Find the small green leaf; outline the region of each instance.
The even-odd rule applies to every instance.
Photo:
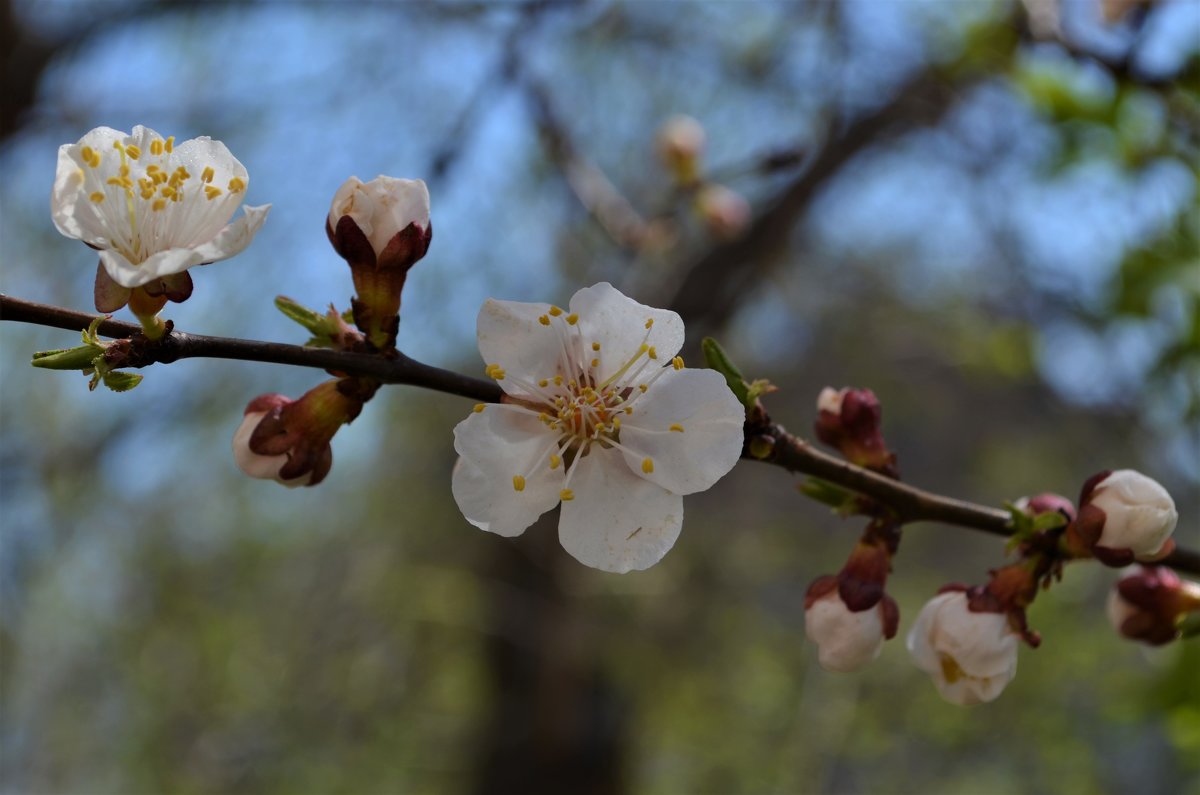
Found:
[[[117,371],[111,371],[102,376],[103,383],[111,390],[115,392],[122,392],[130,390],[140,384],[143,379],[141,375],[132,373]]]
[[[702,341],[702,350],[708,367],[721,373],[725,378],[731,390],[747,409],[753,408],[754,400],[750,398],[750,389],[740,371],[732,362],[716,340],[710,337],[705,337]]]
[[[32,358],[31,365],[40,368],[58,370],[81,370],[91,367],[97,356],[103,354],[103,349],[93,345],[86,345],[73,348],[35,352]]]
[[[1059,528],[1067,524],[1067,520],[1065,516],[1055,511],[1040,514],[1033,519],[1032,528],[1033,532],[1041,532]]]
[[[328,319],[323,315],[298,303],[283,295],[276,297],[274,303],[277,309],[287,317],[305,328],[315,336],[319,338],[328,335]]]
[[[856,494],[832,483],[815,477],[811,477],[799,485],[799,491],[809,498],[834,508],[837,512],[845,515],[853,512],[857,506],[858,498]]]

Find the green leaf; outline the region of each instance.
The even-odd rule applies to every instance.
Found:
[[[809,498],[834,508],[838,513],[845,514],[852,513],[857,506],[858,497],[855,493],[827,481],[814,477],[810,477],[798,486],[799,491]]]
[[[117,371],[112,371],[105,374],[101,377],[104,385],[114,392],[122,392],[130,390],[140,384],[143,379],[141,375],[132,373]]]
[[[92,366],[94,361],[98,356],[103,354],[103,349],[93,345],[85,345],[74,348],[43,351],[33,353],[31,365],[40,368],[58,370],[83,370]]]
[[[702,350],[708,367],[721,373],[725,378],[731,390],[748,410],[754,406],[754,399],[750,397],[750,389],[740,371],[732,362],[716,340],[710,337],[705,337],[702,341]]]
[[[274,303],[277,309],[287,317],[305,328],[317,338],[328,336],[328,319],[323,315],[298,303],[283,295],[276,297]]]
[[[1066,517],[1056,511],[1039,514],[1033,519],[1032,526],[1033,532],[1041,532],[1062,527],[1067,523]]]

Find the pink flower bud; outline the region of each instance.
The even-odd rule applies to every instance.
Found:
[[[369,394],[355,394],[355,381],[347,379],[323,382],[295,401],[278,394],[261,395],[250,402],[233,440],[234,459],[241,470],[251,477],[274,480],[288,487],[317,485],[325,478],[332,466],[332,452],[330,441],[340,426],[357,416]]]
[[[817,404],[818,416],[813,428],[819,441],[837,449],[851,462],[895,477],[897,473],[895,466],[895,455],[888,450],[882,435],[882,407],[876,395],[869,389],[843,388],[838,391],[826,386],[820,393]]]
[[[1011,629],[1007,616],[1001,613],[971,611],[967,592],[957,590],[938,594],[922,608],[908,635],[907,646],[917,667],[929,674],[942,697],[953,704],[970,705],[995,700],[1015,675],[1017,664],[1018,635]]]
[[[256,453],[250,448],[250,440],[259,424],[271,411],[294,402],[281,395],[269,394],[257,397],[248,405],[242,422],[235,433],[233,440],[233,449],[236,465],[247,475],[254,478],[274,480],[290,488],[310,485],[312,472],[287,480],[280,477],[281,470],[288,464],[289,458],[287,454],[267,455]]]
[[[885,639],[894,636],[898,619],[898,611],[894,601],[885,595],[867,610],[852,611],[840,596],[837,577],[822,577],[810,586],[805,602],[805,629],[807,638],[818,645],[818,661],[822,668],[831,672],[851,672],[861,668],[878,657]]]
[[[1061,514],[1069,521],[1074,521],[1076,517],[1076,510],[1074,505],[1068,498],[1052,493],[1045,493],[1030,497],[1023,497],[1014,502],[1014,506],[1031,516],[1036,516],[1047,513],[1057,512]]]
[[[1098,474],[1085,483],[1080,501],[1079,517],[1072,530],[1097,559],[1110,566],[1124,566],[1136,560],[1156,560],[1166,556],[1175,547],[1171,537],[1178,520],[1175,504],[1167,491],[1156,481],[1134,470],[1119,470]]]
[[[656,145],[659,156],[666,167],[679,182],[689,184],[695,182],[699,174],[699,163],[705,144],[705,131],[697,120],[685,115],[677,115],[669,118],[662,126],[657,134]]]
[[[1200,611],[1200,585],[1180,579],[1176,574],[1166,567],[1132,567],[1126,576],[1118,581],[1110,592],[1107,607],[1108,617],[1115,630],[1125,637],[1153,645],[1163,645],[1180,637],[1180,625],[1190,612]]]
[[[746,228],[750,219],[750,206],[743,197],[726,187],[718,184],[709,184],[702,187],[695,199],[695,210],[711,234],[718,238],[726,240],[739,236]]]
[[[365,184],[356,177],[350,177],[335,194],[327,220],[327,232],[336,251],[354,267],[406,270],[425,255],[431,238],[429,193],[424,181],[395,178],[381,175]]]

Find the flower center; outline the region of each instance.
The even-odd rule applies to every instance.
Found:
[[[667,370],[654,346],[647,343],[655,321],[648,317],[643,324],[644,334],[635,350],[615,353],[621,365],[602,379],[601,374],[606,371],[605,363],[614,353],[603,349],[600,341],[586,340],[579,326],[579,316],[554,306],[537,320],[550,333],[556,334],[560,350],[553,373],[532,382],[510,376],[497,364],[488,365],[484,373],[498,381],[508,379],[529,397],[516,400],[552,432],[552,440],[537,457],[533,470],[545,463],[552,471],[568,460],[565,482],[560,497],[564,500],[574,499],[573,492],[568,487],[576,463],[587,454],[592,443],[604,448],[615,447],[629,453],[619,440],[622,419],[634,414],[637,402]],[[532,471],[513,476],[514,490],[521,492]],[[640,465],[644,475],[654,472],[654,460],[646,456]],[[670,362],[674,370],[684,369],[683,359],[677,356]],[[666,431],[683,432],[683,426],[673,422]]]
[[[97,213],[112,246],[134,264],[142,263],[153,254],[168,248],[196,245],[210,237],[229,217],[221,212],[226,202],[214,201],[227,193],[231,196],[246,189],[245,180],[237,176],[230,177],[224,189],[213,184],[216,172],[212,165],[205,164],[198,180],[183,164],[175,164],[173,137],[151,140],[148,153],[135,145],[114,140],[115,160],[87,145],[79,153],[85,167],[81,171],[85,190]]]

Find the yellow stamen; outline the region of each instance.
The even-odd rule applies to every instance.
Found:
[[[567,315],[565,319],[569,325],[575,325],[578,320],[578,316],[576,313],[572,313]]]
[[[611,424],[614,430],[619,430],[621,426],[621,422],[620,417],[612,417]]]
[[[645,458],[642,463],[642,472],[648,474],[653,473],[654,469],[654,465],[651,458]]]
[[[570,501],[574,499],[575,495],[571,489],[564,489],[560,491],[560,500],[564,501]]]
[[[655,321],[651,318],[646,320],[645,327],[647,330],[651,329]]]
[[[215,175],[215,173],[211,166],[205,166],[202,172],[201,177],[202,182],[206,183],[211,183]]]
[[[669,431],[683,433],[684,429],[682,425],[677,423],[674,423],[669,426]]]
[[[551,306],[548,312],[551,317],[557,317],[563,314],[563,310],[556,306]]]
[[[650,346],[647,352],[650,359],[655,360],[657,359],[657,354],[655,346]]]
[[[125,148],[126,153],[131,159],[136,160],[140,159],[141,152],[140,148],[135,145],[130,145]]]
[[[591,367],[595,368],[599,366],[600,362],[599,358],[595,358],[591,360]]]
[[[561,457],[555,454],[551,454],[549,461],[549,468],[552,470],[556,469],[561,463]]]
[[[89,199],[94,203],[101,203],[105,198],[105,194],[97,191],[90,194]]]
[[[173,152],[174,136],[169,136],[165,141],[163,145],[164,148],[167,153]]]
[[[239,177],[232,177],[228,184],[228,190],[233,193],[241,192],[245,190],[247,183]]]
[[[675,370],[682,370],[685,366],[683,358],[681,356],[677,356],[672,359],[672,364]]]
[[[163,153],[163,141],[160,139],[154,139],[150,145],[150,151],[152,155],[159,156]]]
[[[543,315],[538,318],[540,324],[545,326],[549,326],[551,321],[549,315]]]
[[[553,381],[556,386],[561,386],[563,383],[563,378],[560,374],[553,377]]]
[[[546,388],[549,383],[548,379],[540,379],[538,382],[538,386],[541,388]]]
[[[593,342],[591,346],[593,351],[597,352],[601,350],[601,344],[597,341],[598,342]]]
[[[219,187],[208,185],[204,188],[207,199],[211,200],[223,194],[223,191]]]
[[[161,198],[160,198],[153,201],[152,206],[152,211],[160,211],[164,209],[166,205],[166,200]]]
[[[473,410],[474,413],[480,413],[484,411],[486,404],[482,403],[478,403],[474,405]]]
[[[520,492],[524,490],[525,486],[525,478],[520,475],[514,475],[513,478],[513,486],[515,491]]]
[[[644,384],[639,384],[638,387],[641,392],[645,393],[648,389],[648,385]]]

